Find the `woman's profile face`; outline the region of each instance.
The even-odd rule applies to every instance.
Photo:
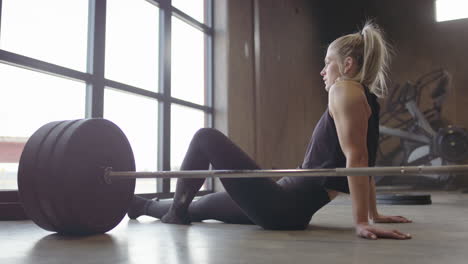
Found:
[[[320,74],[323,78],[325,85],[325,90],[328,92],[331,86],[336,82],[337,78],[341,76],[338,65],[338,57],[336,53],[331,49],[329,48],[326,55],[325,60],[325,65]]]

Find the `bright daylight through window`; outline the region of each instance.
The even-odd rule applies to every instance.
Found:
[[[468,0],[436,0],[435,4],[436,18],[437,22],[449,21],[459,19],[468,18]]]
[[[211,88],[211,53],[213,31],[211,27],[211,0],[94,0],[74,1],[52,0],[1,0],[0,6],[0,97],[3,101],[0,105],[0,190],[17,188],[17,174],[19,158],[26,142],[33,132],[46,123],[53,121],[97,117],[103,117],[117,124],[127,136],[132,147],[137,171],[174,170],[179,169],[191,138],[198,128],[211,126],[212,115]],[[173,180],[138,179],[135,193],[166,193],[166,198],[175,187]],[[209,184],[202,190],[208,190]]]

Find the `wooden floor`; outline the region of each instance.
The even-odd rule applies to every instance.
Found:
[[[55,235],[42,230],[29,221],[0,222],[0,264],[10,264],[99,263],[183,263],[289,263],[373,263],[426,264],[430,263],[445,264],[468,263],[468,194],[439,192],[432,195],[433,204],[417,206],[380,206],[382,212],[407,216],[415,221],[411,224],[385,225],[391,228],[398,228],[413,235],[413,239],[405,241],[385,240],[372,241],[361,239],[355,236],[352,224],[349,196],[342,196],[315,215],[308,230],[304,231],[266,231],[256,226],[223,224],[217,222],[199,223],[188,226],[167,225],[148,217],[143,217],[137,221],[125,219],[113,230],[107,234],[81,238],[68,238]]]

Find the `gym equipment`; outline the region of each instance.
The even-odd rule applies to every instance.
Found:
[[[66,235],[87,235],[107,232],[116,226],[124,216],[133,198],[136,178],[203,178],[212,176],[221,178],[244,177],[269,177],[288,176],[292,177],[315,176],[360,176],[398,174],[403,175],[416,175],[453,172],[462,173],[468,172],[468,165],[441,166],[350,168],[294,170],[232,170],[184,171],[135,172],[135,163],[132,150],[124,133],[113,123],[104,119],[85,119],[79,120],[53,122],[40,127],[27,141],[19,162],[18,183],[20,197],[27,215],[38,225],[44,229]]]
[[[111,166],[117,170],[135,170],[135,164],[132,150],[126,137],[116,125],[109,121],[103,119],[71,120],[70,121],[54,122],[45,125],[33,134],[26,144],[20,159],[18,174],[18,186],[20,197],[27,215],[38,225],[47,230],[63,234],[80,235],[104,233],[116,226],[124,216],[132,199],[136,180],[127,179],[107,185],[102,177],[103,167]]]
[[[385,105],[381,112],[380,121],[380,135],[377,166],[407,166],[430,165],[434,166],[443,165],[464,164],[468,157],[468,133],[465,129],[456,126],[442,117],[442,107],[450,90],[451,76],[445,69],[437,69],[423,75],[413,82],[409,81],[402,85],[395,85],[391,90]],[[450,174],[427,175],[416,180],[402,177],[386,177],[377,180],[379,185],[413,185],[419,187],[434,187],[441,188],[448,187],[455,182],[456,175]]]

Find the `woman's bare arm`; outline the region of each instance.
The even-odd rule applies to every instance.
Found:
[[[370,177],[370,181],[369,203],[369,219],[374,220],[378,215],[378,211],[376,203],[376,194],[375,181],[373,177]]]
[[[373,177],[371,177],[370,182],[369,188],[370,192],[369,193],[369,219],[370,219],[375,223],[410,223],[413,222],[409,219],[405,217],[401,216],[383,215],[378,212],[376,200],[376,192],[375,181]]]
[[[371,113],[364,94],[363,88],[360,84],[352,82],[339,82],[332,86],[329,92],[329,107],[330,113],[334,119],[340,144],[347,161],[346,167],[368,167],[367,139],[367,125],[368,119]],[[396,230],[390,231],[370,226],[368,221],[369,211],[369,206],[370,186],[369,177],[355,176],[349,176],[348,180],[353,207],[353,215],[356,227],[356,233],[360,236],[366,238],[375,239],[378,237],[385,237],[399,239],[405,239],[410,237]]]

